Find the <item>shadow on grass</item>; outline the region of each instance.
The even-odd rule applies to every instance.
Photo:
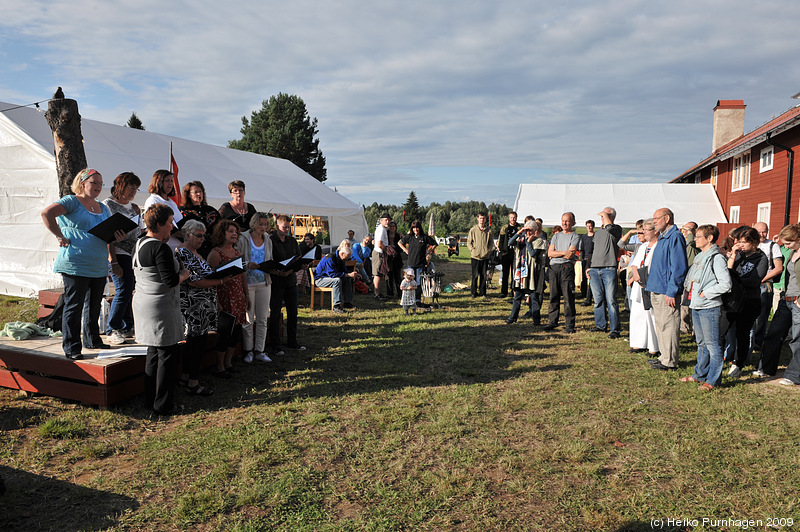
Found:
[[[41,417],[46,414],[46,410],[43,408],[24,406],[13,406],[0,409],[0,431],[8,431],[15,430],[38,424]]]
[[[64,481],[6,467],[0,465],[0,473],[5,485],[5,494],[0,495],[0,527],[4,530],[57,530],[61,531],[100,530],[106,529],[117,523],[118,517],[125,511],[138,509],[139,503],[135,499],[105,491],[88,488]],[[36,510],[44,507],[48,508],[46,512]]]
[[[556,355],[566,339],[565,335],[547,334],[529,324],[504,325],[500,316],[508,310],[487,304],[485,314],[475,318],[475,309],[456,299],[443,308],[419,316],[404,316],[400,308],[393,305],[375,309],[379,314],[367,309],[349,313],[344,317],[325,311],[316,312],[308,318],[312,321],[313,335],[306,340],[314,343],[307,352],[291,352],[285,357],[276,357],[269,369],[252,371],[263,374],[273,370],[291,374],[291,388],[276,392],[266,387],[250,399],[282,402],[298,397],[318,397],[368,393],[414,387],[431,387],[495,382],[519,377],[530,372],[551,372],[569,369],[569,364],[540,365],[543,361]]]

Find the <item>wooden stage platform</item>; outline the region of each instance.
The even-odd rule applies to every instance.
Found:
[[[107,354],[108,350],[83,349],[84,360],[72,361],[64,356],[61,345],[61,338],[41,338],[17,341],[7,338],[0,338],[0,386],[69,399],[105,407],[142,393],[144,386],[144,376],[145,356],[97,358],[100,353]],[[136,347],[135,343],[118,347]]]

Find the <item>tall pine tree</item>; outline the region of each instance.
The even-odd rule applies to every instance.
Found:
[[[280,93],[262,102],[262,109],[252,112],[249,122],[247,117],[242,117],[241,139],[230,141],[227,147],[290,160],[299,167],[321,182],[326,180],[325,158],[319,148],[319,139],[315,138],[318,133],[316,118],[310,120],[304,101],[298,96]]]
[[[418,201],[417,197],[414,191],[411,191],[403,207],[405,214],[405,220],[408,222],[409,226],[411,222],[416,219],[420,219],[421,214],[421,210]]]

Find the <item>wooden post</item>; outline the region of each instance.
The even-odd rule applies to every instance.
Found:
[[[87,167],[87,163],[81,130],[81,120],[76,100],[64,99],[60,86],[49,102],[45,117],[53,133],[55,150],[55,155],[59,186],[60,197],[72,194],[71,185],[78,172]]]

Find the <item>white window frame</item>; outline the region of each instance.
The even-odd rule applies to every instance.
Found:
[[[762,149],[760,155],[760,173],[771,170],[773,169],[774,159],[774,146],[769,146]]]
[[[710,178],[711,183],[715,190],[717,189],[718,175],[718,166],[714,166],[711,170],[711,180]]]
[[[729,223],[739,223],[740,213],[740,206],[731,206],[730,209]]]
[[[768,225],[770,220],[771,210],[771,202],[767,202],[758,204],[757,211],[757,222],[762,222]]]
[[[733,158],[732,183],[732,191],[748,189],[750,184],[750,170],[751,160],[750,151],[746,151],[738,155]]]

